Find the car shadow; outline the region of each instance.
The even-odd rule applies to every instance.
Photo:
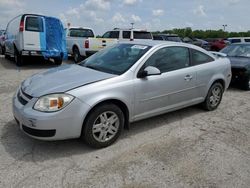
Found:
[[[20,130],[18,126],[14,120],[13,120],[6,123],[2,128],[1,143],[5,149],[6,152],[10,154],[15,160],[28,161],[32,161],[34,157],[24,157],[28,155],[34,156],[33,155],[39,156],[40,155],[43,157],[36,157],[36,162],[42,162],[47,160],[68,157],[80,154],[85,154],[96,151],[96,149],[91,148],[84,144],[84,142],[80,139],[76,139],[60,141],[42,141],[31,138],[26,135]],[[171,123],[184,119],[198,113],[206,113],[205,111],[195,106],[158,116],[148,119],[132,123],[129,130],[124,130],[122,134],[118,140],[113,147],[116,148],[116,146],[122,144],[123,139],[133,139],[132,137],[140,133],[152,131],[152,129],[158,128],[162,126],[170,126]],[[107,148],[102,149],[106,150]]]
[[[26,58],[24,60],[24,64],[22,66],[18,67],[14,62],[12,58],[8,59],[5,59],[5,57],[1,55],[0,57],[1,61],[1,65],[6,69],[15,69],[19,71],[23,70],[36,69],[46,69],[56,67],[58,67],[58,65],[54,64],[54,62],[47,60],[42,59],[44,58],[32,58],[34,57]],[[62,63],[71,64],[73,64],[73,61],[71,60],[67,60]]]

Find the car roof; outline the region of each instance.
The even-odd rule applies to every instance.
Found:
[[[198,46],[192,44],[181,42],[165,41],[157,40],[153,40],[143,39],[145,40],[131,41],[123,41],[119,43],[126,44],[143,45],[154,47],[167,46],[176,46],[189,48],[197,50],[206,54],[214,58],[216,58],[213,54],[202,48]]]
[[[201,49],[199,47],[191,44],[181,42],[165,41],[157,40],[141,39],[143,40],[129,41],[123,41],[119,43],[123,43],[130,44],[145,45],[150,46],[155,47],[153,46],[169,45],[184,46],[184,47],[195,48],[195,49],[197,48]]]

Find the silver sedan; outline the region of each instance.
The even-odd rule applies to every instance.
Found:
[[[65,65],[34,75],[22,82],[13,98],[13,114],[22,131],[31,137],[44,140],[57,140],[75,138],[81,137],[89,145],[97,148],[109,146],[118,138],[123,128],[129,126],[129,123],[161,114],[183,108],[189,106],[201,103],[206,110],[215,110],[221,102],[223,93],[230,83],[231,77],[231,69],[229,60],[226,58],[217,58],[208,52],[198,47],[189,44],[168,42],[146,41],[135,43],[121,43],[105,49],[95,54],[79,64],[71,65]]]

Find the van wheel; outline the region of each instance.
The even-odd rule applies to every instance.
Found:
[[[23,63],[23,58],[21,54],[19,54],[19,53],[15,48],[14,56],[14,60],[17,66],[21,66]]]
[[[247,91],[250,90],[250,76],[246,78],[243,84],[242,90],[243,89]]]
[[[62,59],[54,59],[55,64],[57,65],[61,65],[62,63]]]
[[[121,109],[117,106],[111,103],[107,103],[97,107],[92,110],[86,119],[85,123],[83,128],[82,137],[89,146],[96,148],[101,148],[106,147],[110,145],[116,141],[120,134],[122,129],[124,126],[124,115]]]
[[[219,105],[222,99],[224,89],[223,88],[222,84],[221,84],[217,82],[213,84],[209,90],[205,100],[202,104],[202,105],[205,110],[211,111],[216,109]]]
[[[82,59],[81,55],[80,54],[79,49],[76,47],[74,47],[73,52],[73,58],[75,63],[77,63],[81,61]]]

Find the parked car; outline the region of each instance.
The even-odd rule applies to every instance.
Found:
[[[153,34],[153,39],[156,40],[162,40],[169,41],[178,42],[182,42],[181,38],[177,35],[175,34],[155,34],[154,36]]]
[[[231,79],[231,68],[229,60],[225,58],[217,58],[205,50],[195,46],[183,43],[178,43],[146,40],[138,42],[119,43],[111,47],[103,49],[85,60],[79,64],[64,65],[32,76],[28,78],[21,84],[13,98],[13,113],[22,131],[31,137],[43,140],[57,140],[82,137],[90,146],[98,148],[109,146],[118,138],[123,128],[129,126],[129,123],[179,109],[189,106],[201,103],[206,110],[215,110],[220,103],[224,92],[227,88]]]
[[[11,56],[14,57],[15,63],[19,66],[23,64],[23,57],[32,56],[38,56],[43,57],[46,59],[50,58],[54,60],[56,64],[61,64],[64,57],[67,56],[66,49],[66,41],[63,26],[60,20],[56,18],[39,15],[31,14],[22,14],[12,19],[8,24],[5,33],[5,44],[4,42],[5,50],[5,55],[7,58]]]
[[[240,86],[245,90],[250,90],[250,43],[241,43],[236,44],[232,44],[228,46],[219,52],[226,54],[228,58],[229,58],[231,62],[232,72],[232,83],[235,83]]]
[[[5,50],[4,47],[4,43],[5,37],[4,36],[5,30],[0,30],[0,55],[3,55]]]
[[[210,43],[210,50],[213,51],[217,51],[217,52],[221,50],[226,47],[229,43],[227,40],[221,39],[217,39],[219,40],[216,40]]]
[[[67,44],[67,52],[73,56],[75,62],[77,63],[84,59],[85,58],[95,53],[101,49],[108,46],[112,45],[115,43],[117,43],[117,39],[109,39],[95,38],[95,36],[94,32],[91,28],[81,27],[72,27],[66,30],[67,34],[67,40],[66,38]]]
[[[147,40],[153,40],[153,37],[151,33],[145,30],[137,29],[127,29],[115,28],[114,30],[106,32],[102,37],[103,38],[108,38],[117,39],[121,42],[122,41],[130,41]]]
[[[227,42],[228,41],[231,43],[241,43],[250,42],[250,37],[235,37],[231,38],[227,38]]]
[[[193,38],[185,37],[184,39],[183,37],[183,42],[195,45],[203,48],[207,50],[210,50],[210,44],[206,41],[201,39]]]

